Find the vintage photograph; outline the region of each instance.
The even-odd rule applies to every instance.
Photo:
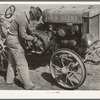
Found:
[[[73,90],[100,90],[100,4],[70,4],[65,3],[61,4],[48,4],[30,3],[24,4],[8,3],[0,3],[0,90],[68,90],[66,91]]]

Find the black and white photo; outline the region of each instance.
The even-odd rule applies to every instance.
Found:
[[[41,90],[39,91],[45,90],[47,94],[60,93],[60,91],[77,91],[83,90],[81,91],[87,90],[89,91],[100,90],[100,2],[90,3],[91,2],[85,3],[69,3],[65,2],[59,3],[32,2],[10,3],[2,3],[1,1],[0,6],[0,90],[32,90],[30,91]],[[56,90],[56,92],[51,92],[48,90]]]

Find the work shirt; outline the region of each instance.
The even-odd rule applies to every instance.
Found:
[[[34,38],[30,35],[28,35],[29,29],[28,25],[29,26],[28,18],[25,12],[22,13],[22,14],[18,16],[13,20],[9,29],[12,34],[12,35],[17,36],[18,36],[23,39],[27,40],[31,40]]]

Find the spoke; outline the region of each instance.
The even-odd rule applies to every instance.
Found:
[[[67,59],[65,60],[74,61],[68,57],[64,59]]]
[[[69,73],[66,78],[68,78],[73,75],[73,73]]]
[[[66,83],[61,80],[58,80],[64,85],[66,85]]]
[[[77,77],[78,74],[79,75],[81,76],[82,74],[72,71],[68,71],[71,72],[65,77],[67,78],[72,77],[70,76],[74,75],[78,81],[79,82],[80,82],[78,78]],[[76,74],[77,74],[77,75],[76,75]]]
[[[7,16],[12,14],[13,13],[9,13],[5,15],[7,15]]]
[[[10,12],[12,12],[12,7],[10,7]]]
[[[67,67],[67,70],[69,68],[72,63],[71,61]]]
[[[60,70],[62,69],[57,66],[58,65],[53,64],[51,65],[55,66],[56,70],[58,67],[58,70]]]
[[[73,55],[68,54],[70,55],[67,54],[67,60],[72,61],[73,61],[72,56]]]
[[[57,61],[61,63],[61,62],[58,58],[60,57],[57,56],[55,57]]]
[[[56,77],[56,78],[60,76],[61,75],[62,75],[61,71],[61,67],[60,69],[57,65],[53,64],[51,65],[55,66],[54,71],[56,73],[54,73]]]
[[[3,68],[3,62],[2,55],[0,56],[1,60],[1,68]]]
[[[74,86],[74,85],[71,79],[69,78],[68,78],[72,86],[73,88]]]
[[[64,63],[62,58],[63,57],[59,56],[61,60],[62,65],[64,68]]]
[[[54,73],[56,77],[56,78],[62,75],[62,73],[61,73],[56,70],[55,69],[55,73]],[[57,72],[56,73],[56,71],[57,71]]]
[[[71,78],[69,77],[73,75],[77,80],[79,84],[80,81],[74,73],[71,73],[65,78],[69,78],[67,79]]]
[[[80,69],[82,68],[80,67],[78,62],[74,63],[76,64],[72,64],[72,71],[75,72],[79,70]],[[76,69],[75,70],[75,68],[76,68]]]
[[[5,52],[2,53],[5,58],[7,61],[8,63],[8,59],[7,56],[3,53]]]
[[[57,77],[56,78],[58,82],[59,83],[65,85],[67,84],[63,81],[65,80],[62,80],[63,76],[61,75],[60,75]]]
[[[6,13],[6,15],[10,13],[10,11],[9,9]]]
[[[75,78],[76,78],[79,83],[80,81],[75,74],[73,74]]]
[[[68,71],[71,73],[75,74],[82,75],[82,74],[72,71]]]
[[[76,62],[72,64],[73,69],[74,68],[80,64],[77,62]]]
[[[1,66],[2,57],[1,56],[1,52],[0,54],[0,64]]]
[[[43,51],[43,44],[40,44],[39,46],[42,51]]]

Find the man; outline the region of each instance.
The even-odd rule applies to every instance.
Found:
[[[16,69],[17,69],[19,75],[20,75],[22,83],[23,83],[25,89],[29,90],[32,89],[37,89],[37,87],[30,81],[29,76],[28,64],[25,57],[24,50],[21,44],[21,41],[31,41],[35,42],[37,39],[37,38],[30,35],[28,35],[29,27],[30,20],[31,21],[35,21],[35,20],[39,21],[40,17],[42,16],[42,12],[40,8],[39,7],[33,8],[35,7],[30,7],[30,11],[27,13],[28,12],[24,12],[20,15],[15,18],[12,22],[10,27],[8,31],[7,40],[7,44],[9,48],[9,62],[7,72],[6,83],[8,84],[12,84],[14,82],[15,74]],[[16,64],[16,68],[15,67]]]

